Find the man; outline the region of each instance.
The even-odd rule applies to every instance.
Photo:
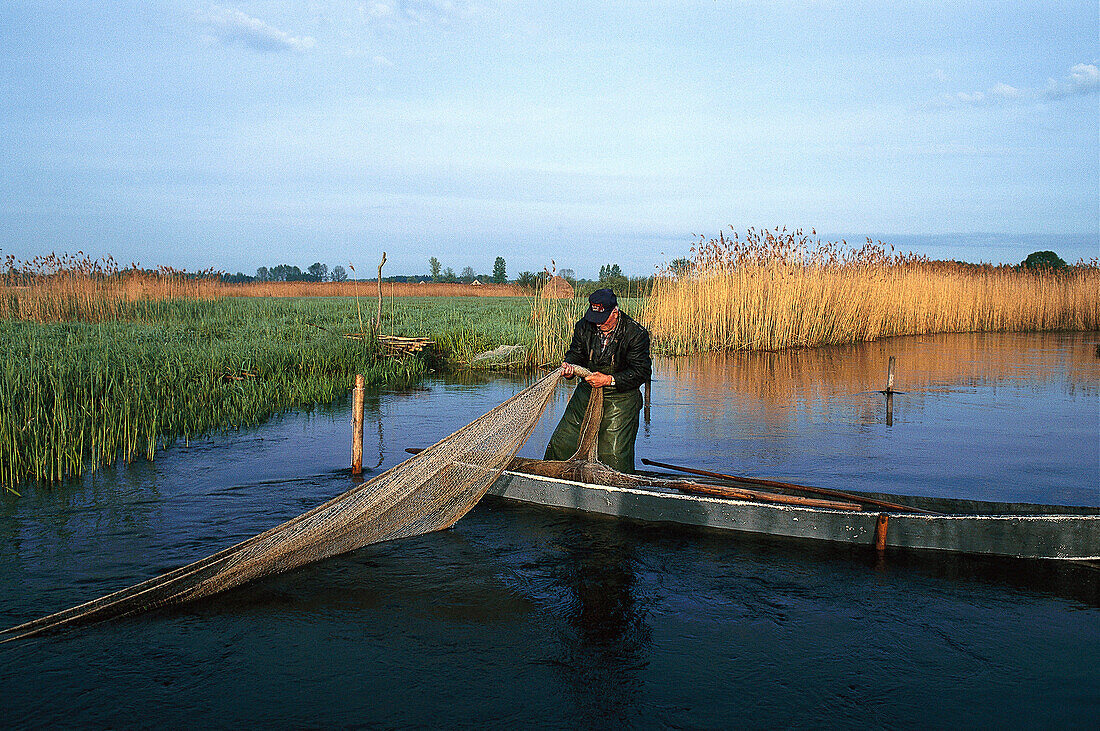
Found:
[[[589,297],[590,307],[582,319],[576,324],[571,343],[562,363],[563,376],[574,377],[573,365],[582,365],[594,373],[578,384],[559,424],[549,442],[545,455],[547,460],[567,460],[577,449],[581,424],[593,388],[602,388],[604,392],[604,409],[598,437],[597,458],[603,463],[621,472],[634,473],[634,447],[639,425],[639,414],[643,401],[639,387],[651,378],[650,336],[647,330],[618,308],[616,295],[609,289],[599,289]]]

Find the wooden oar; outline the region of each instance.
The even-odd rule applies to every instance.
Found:
[[[806,492],[824,495],[886,508],[897,511],[924,513],[933,514],[933,511],[880,500],[841,491],[762,479],[743,477],[684,467],[642,458],[642,464],[688,473],[745,483]]]
[[[784,504],[823,509],[862,511],[862,506],[857,502],[845,502],[774,493],[731,487],[690,482],[682,480],[664,480],[644,479],[637,476],[618,473],[599,463],[591,463],[603,469],[606,474],[612,475],[619,481],[613,486],[620,487],[665,487],[686,493],[731,499]],[[509,465],[508,469],[529,474],[562,478],[561,469],[567,462],[538,460],[519,457],[514,457]],[[405,448],[406,453],[416,454],[423,450],[419,448]],[[606,484],[597,480],[595,484]],[[578,477],[578,481],[588,481]],[[553,468],[548,472],[547,467]]]

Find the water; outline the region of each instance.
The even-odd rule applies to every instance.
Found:
[[[293,725],[627,726],[925,725],[1090,725],[1100,711],[1100,571],[1051,563],[897,554],[881,562],[856,549],[619,521],[487,500],[450,531],[374,546],[192,604],[0,648],[0,718],[12,726]],[[1099,364],[1095,334],[910,337],[854,347],[660,361],[647,423],[639,436],[638,455],[711,469],[841,488],[1069,504],[1100,505]],[[349,488],[349,405],[280,417],[260,427],[177,445],[153,462],[106,470],[65,488],[34,489],[0,502],[0,623],[5,626],[74,604],[186,563],[281,522]],[[379,471],[405,458],[404,447],[429,445],[523,387],[523,379],[432,380],[419,390],[369,398],[365,462]],[[899,358],[893,419],[888,427],[881,393],[889,354]],[[523,453],[538,457],[568,394],[564,389]]]

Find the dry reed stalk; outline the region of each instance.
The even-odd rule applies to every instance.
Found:
[[[95,260],[78,251],[78,255],[59,255],[53,254],[19,262],[9,255],[0,279],[0,319],[25,320],[45,323],[76,320],[100,322],[122,318],[132,303],[163,301],[173,299],[212,299],[216,297],[215,272],[211,270],[191,275],[165,266],[153,271],[138,269],[136,264],[127,269],[119,269],[112,257]]]
[[[671,354],[742,349],[775,349],[868,341],[887,336],[955,332],[1091,330],[1100,329],[1100,267],[1084,264],[1055,272],[931,261],[910,255],[896,255],[870,241],[861,249],[844,250],[840,245],[812,242],[800,232],[750,232],[745,240],[720,238],[699,242],[691,270],[659,276],[645,308],[644,320],[662,350]]]

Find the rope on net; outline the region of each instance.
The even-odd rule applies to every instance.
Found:
[[[210,556],[160,576],[60,612],[0,631],[0,643],[6,642],[73,625],[96,622],[208,596],[245,583],[378,542],[417,535],[450,527],[475,505],[507,467],[540,418],[561,375],[560,367],[431,447],[366,482],[289,521]]]

